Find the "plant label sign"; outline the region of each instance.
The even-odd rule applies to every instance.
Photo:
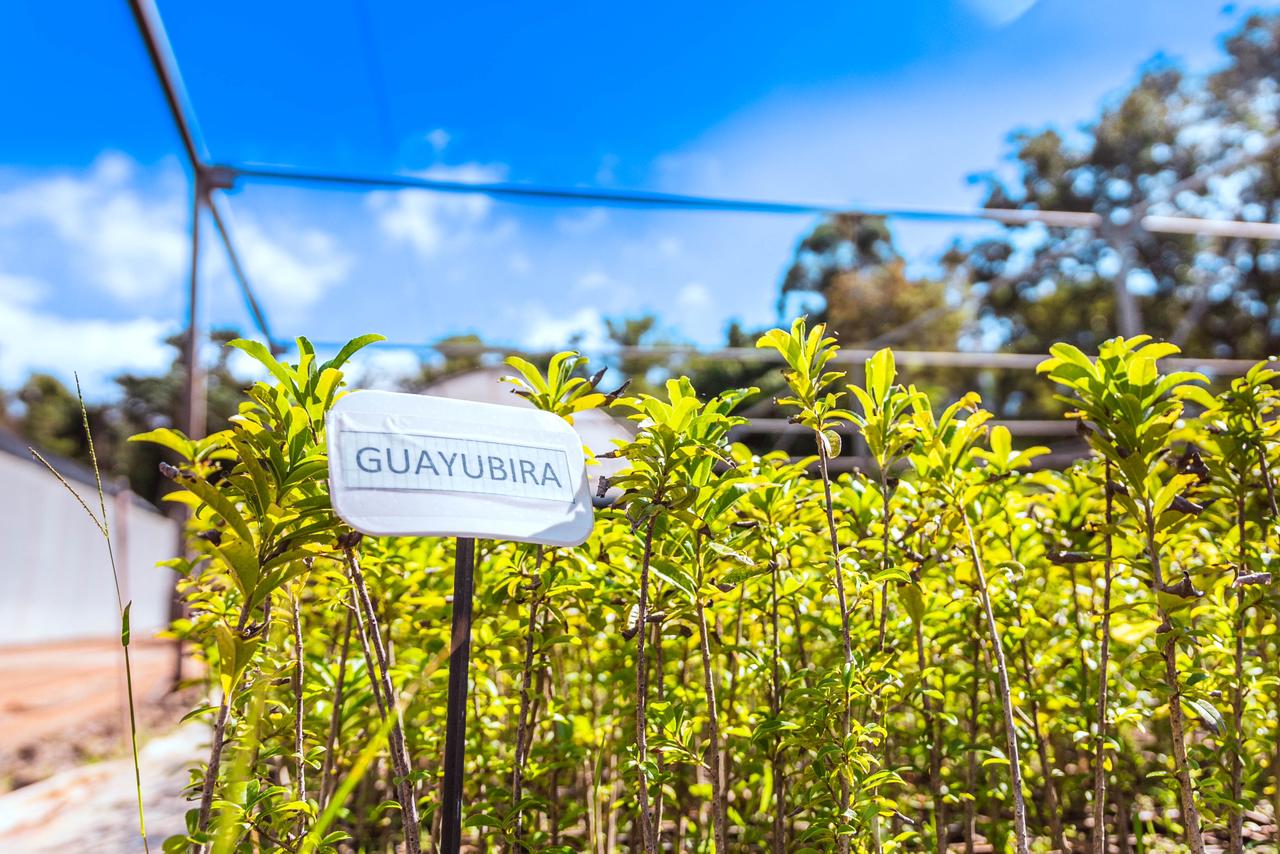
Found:
[[[561,418],[539,410],[403,393],[357,391],[340,398],[326,418],[332,505],[337,515],[357,530],[372,535],[429,535],[500,539],[563,546],[579,545],[590,535],[593,519],[581,437]]]

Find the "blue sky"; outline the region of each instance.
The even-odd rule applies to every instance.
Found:
[[[1061,0],[936,0],[907,3],[785,4],[433,4],[361,1],[201,4],[159,2],[211,155],[216,161],[277,163],[324,169],[881,205],[975,206],[982,194],[967,176],[1001,166],[1009,131],[1051,125],[1070,131],[1131,82],[1141,64],[1160,54],[1198,72],[1221,62],[1220,41],[1248,9],[1212,2]],[[338,339],[369,330],[416,342],[469,331],[508,345],[560,346],[576,333],[589,345],[601,338],[601,317],[656,311],[670,336],[714,345],[731,317],[756,325],[772,321],[779,278],[812,219],[500,203],[474,196],[323,191],[246,184],[228,198],[244,258],[278,335]],[[177,140],[124,1],[65,6],[18,0],[0,5],[0,71],[5,129],[0,136],[0,385],[14,385],[30,370],[81,371],[99,393],[116,369],[156,369],[169,357],[157,340],[181,326],[185,296],[188,185]],[[204,315],[213,324],[250,328],[218,247],[206,239]],[[894,223],[903,250],[920,267],[953,239],[974,237],[977,228]]]

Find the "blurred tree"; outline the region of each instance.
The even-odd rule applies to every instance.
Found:
[[[763,394],[770,397],[784,388],[784,383],[776,362],[761,358],[743,359],[694,357],[686,362],[684,369],[700,393],[709,397],[731,389],[751,387],[760,388]],[[750,330],[735,320],[730,323],[726,331],[725,348],[755,350],[755,343],[764,330]],[[765,410],[759,407],[750,407],[757,413]]]
[[[118,399],[86,406],[99,462],[105,479],[125,477],[134,493],[157,503],[168,482],[158,475],[158,465],[164,455],[158,446],[127,442],[129,436],[158,427],[176,425],[185,402],[185,364],[182,355],[182,335],[174,335],[165,342],[175,350],[175,359],[168,371],[158,375],[123,374],[115,379],[121,393]],[[81,418],[80,404],[75,393],[54,376],[34,373],[12,396],[13,402],[5,407],[4,422],[34,446],[89,465],[90,461]],[[219,425],[236,412],[243,395],[243,383],[232,374],[226,361],[230,352],[223,344],[238,336],[230,331],[214,331],[210,337],[217,346],[217,358],[207,369],[209,424]]]
[[[1275,221],[1280,193],[1280,146],[1274,145],[1278,114],[1276,96],[1280,83],[1280,15],[1254,16],[1224,42],[1229,62],[1208,78],[1190,78],[1165,61],[1148,66],[1136,85],[1072,141],[1052,130],[1011,136],[1017,178],[1007,181],[987,174],[987,207],[1087,211],[1099,213],[1107,225],[1098,231],[1019,227],[956,252],[979,298],[976,331],[988,342],[1017,352],[1045,352],[1052,342],[1066,340],[1089,351],[1114,334],[1141,331],[1176,342],[1189,353],[1221,357],[1260,358],[1280,350],[1280,248],[1273,242],[1148,233],[1137,225],[1145,214]],[[1009,412],[1040,408],[1045,393],[1029,377],[1011,373],[997,377],[997,406]]]
[[[20,407],[11,417],[19,432],[28,440],[39,448],[64,457],[88,459],[79,401],[74,392],[68,389],[54,376],[36,372],[18,389],[14,397]],[[90,422],[100,420],[100,411],[96,407]]]
[[[165,458],[163,451],[149,443],[128,443],[128,436],[160,427],[182,426],[181,415],[185,406],[186,373],[183,352],[183,336],[179,334],[166,338],[166,344],[175,349],[175,357],[166,373],[155,375],[123,374],[114,379],[122,392],[119,401],[105,407],[104,418],[108,428],[103,438],[113,442],[111,460],[114,472],[127,477],[134,492],[154,503],[166,491],[168,482],[158,474],[158,463]],[[218,430],[238,410],[247,383],[235,377],[227,361],[234,351],[226,347],[226,343],[241,336],[231,330],[213,330],[209,337],[217,352],[214,360],[206,365],[207,424]]]
[[[618,356],[610,361],[609,367],[619,374],[618,380],[630,379],[633,392],[652,393],[669,376],[674,375],[675,360],[662,355],[628,353],[624,348],[672,346],[676,343],[660,333],[657,316],[651,313],[638,316],[605,319],[606,336],[610,344],[623,350]]]
[[[877,347],[906,341],[914,349],[953,349],[964,325],[965,313],[945,282],[927,278],[909,278],[904,260],[895,249],[888,225],[883,218],[840,215],[827,218],[802,240],[796,251],[796,256],[783,281],[778,311],[784,318],[801,312],[826,323],[844,347]]]
[[[418,373],[397,380],[395,384],[397,389],[413,393],[421,393],[434,383],[446,377],[480,368],[485,364],[484,355],[469,349],[485,344],[479,335],[472,334],[462,334],[443,338],[436,342],[441,358],[425,359],[421,361]]]

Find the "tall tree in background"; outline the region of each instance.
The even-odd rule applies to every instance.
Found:
[[[964,312],[944,281],[908,277],[905,262],[894,246],[888,226],[883,218],[840,215],[827,218],[802,240],[784,280],[779,303],[779,315],[788,316],[807,311],[817,321],[825,322],[844,347],[877,347],[907,340],[914,349],[953,349],[964,324]]]
[[[168,482],[159,476],[159,465],[165,453],[156,445],[127,442],[129,436],[161,427],[176,427],[185,407],[186,370],[183,354],[184,336],[176,335],[165,340],[175,351],[175,357],[166,373],[155,375],[121,374],[115,380],[121,391],[120,401],[105,407],[115,447],[110,458],[120,474],[128,477],[133,490],[146,499],[156,501],[168,488]],[[214,330],[210,333],[209,347],[204,368],[207,400],[207,424],[218,430],[237,411],[248,383],[232,374],[228,360],[235,351],[224,345],[241,336],[232,330]]]
[[[1054,130],[1013,135],[1015,179],[1006,181],[988,175],[987,207],[1098,212],[1107,224],[1099,231],[1020,226],[961,251],[979,301],[977,330],[991,343],[1018,352],[1045,352],[1054,341],[1068,341],[1089,351],[1110,336],[1141,331],[1175,342],[1192,355],[1256,358],[1280,351],[1280,248],[1270,242],[1149,233],[1138,226],[1144,214],[1275,221],[1280,190],[1280,144],[1275,143],[1280,96],[1280,16],[1251,16],[1240,31],[1226,39],[1227,64],[1209,77],[1191,77],[1166,62],[1156,63],[1093,124],[1082,128],[1082,139],[1068,139]],[[1015,406],[1028,378],[1012,375],[1000,378],[1004,400]]]
[[[473,333],[444,337],[436,342],[441,358],[431,359],[423,358],[417,373],[409,376],[396,379],[395,385],[398,390],[414,393],[421,393],[440,380],[449,376],[475,370],[485,366],[486,360],[482,354],[468,350],[472,347],[479,347],[484,344],[483,339]]]
[[[174,361],[165,373],[154,375],[122,374],[115,379],[120,393],[116,399],[86,407],[99,461],[107,478],[125,478],[134,492],[155,503],[166,489],[157,469],[164,452],[157,446],[126,441],[132,435],[161,427],[174,427],[184,404],[185,376],[182,335],[165,340],[175,351]],[[17,432],[36,447],[89,465],[90,461],[77,395],[54,376],[34,373],[16,392],[6,398],[0,423]],[[226,360],[231,351],[223,345],[238,335],[227,331],[215,331],[210,335],[218,356],[206,369],[209,424],[222,424],[236,411],[243,396],[243,383],[232,374]]]

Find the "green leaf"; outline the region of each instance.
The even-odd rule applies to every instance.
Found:
[[[901,592],[903,603],[914,626],[919,626],[923,619],[925,608],[923,593],[919,585],[915,583],[902,585]]]
[[[228,342],[227,346],[241,350],[264,366],[283,386],[297,394],[298,390],[288,369],[279,362],[270,351],[267,346],[260,342],[246,339],[236,339]]]
[[[868,390],[875,401],[882,402],[886,400],[896,377],[896,367],[893,353],[890,348],[882,348],[866,361],[866,382]]]
[[[691,602],[696,598],[696,585],[691,575],[681,564],[668,559],[656,557],[652,559],[650,568],[653,573],[685,594]]]
[[[828,429],[823,431],[819,435],[819,440],[822,444],[827,455],[828,459],[834,459],[840,456],[842,448],[842,438],[836,430]]]
[[[129,601],[125,606],[121,615],[121,643],[122,647],[129,647],[131,632],[130,625],[130,616],[132,601]]]
[[[196,443],[178,431],[170,428],[158,428],[153,430],[137,434],[129,437],[128,442],[147,442],[159,445],[175,452],[187,462],[193,461],[196,453]]]
[[[1210,729],[1215,736],[1221,736],[1226,730],[1226,725],[1224,719],[1214,706],[1204,699],[1184,696],[1183,701],[1196,717]]]
[[[247,543],[253,543],[253,536],[245,519],[228,498],[216,488],[192,473],[179,477],[178,484],[195,495],[219,516]]]
[[[370,333],[353,338],[344,345],[334,357],[323,364],[320,368],[320,374],[329,369],[339,369],[358,351],[371,344],[386,340],[384,335]]]

